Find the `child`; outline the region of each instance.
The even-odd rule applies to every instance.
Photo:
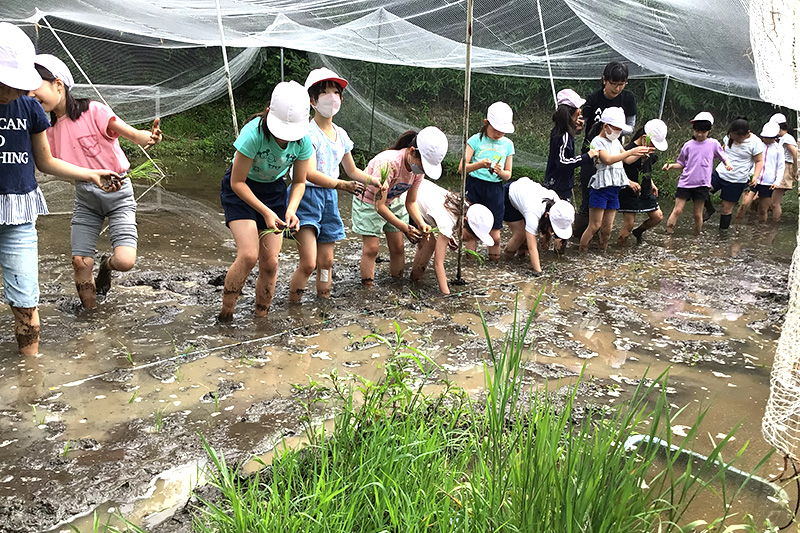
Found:
[[[466,198],[471,203],[484,205],[490,209],[495,217],[491,235],[495,242],[489,249],[489,259],[499,263],[500,255],[500,233],[503,223],[503,215],[504,203],[502,182],[510,179],[512,174],[512,160],[515,152],[513,142],[504,135],[514,133],[513,113],[510,107],[502,102],[495,102],[489,108],[481,130],[468,140],[464,159],[467,163]],[[471,239],[464,244],[473,251],[476,247],[477,240]],[[463,169],[459,164],[459,173]]]
[[[428,180],[422,180],[417,193],[417,204],[424,223],[435,226],[438,230],[437,237],[430,232],[426,233],[419,242],[413,263],[410,280],[415,281],[421,279],[432,256],[434,257],[434,268],[440,291],[444,294],[450,294],[444,263],[445,256],[448,246],[455,248],[454,235],[458,227],[457,221],[460,214],[460,203],[456,195]],[[494,242],[490,234],[493,223],[493,214],[484,205],[472,204],[466,209],[462,235],[464,241],[468,238],[477,239],[490,247]]]
[[[769,118],[771,122],[778,123],[780,128],[780,144],[783,148],[785,165],[784,168],[784,174],[781,181],[773,190],[771,207],[773,212],[773,220],[778,223],[781,219],[782,211],[781,202],[786,191],[791,190],[798,171],[798,155],[797,142],[792,135],[788,133],[788,125],[785,115],[778,113]]]
[[[565,200],[560,199],[554,191],[545,188],[526,177],[504,185],[505,203],[505,219],[513,233],[505,247],[504,254],[510,260],[525,243],[530,254],[530,259],[535,275],[542,274],[538,249],[538,240],[542,239],[544,250],[548,248],[550,239],[554,233],[558,239],[567,240],[572,236],[572,225],[575,214],[573,206]]]
[[[378,154],[369,162],[366,171],[368,175],[381,175],[386,192],[373,185],[368,186],[362,198],[353,197],[352,226],[354,232],[362,236],[363,244],[360,266],[362,284],[367,287],[374,286],[374,274],[381,233],[386,235],[390,256],[390,274],[396,279],[402,278],[404,267],[404,249],[402,233],[415,243],[431,229],[422,219],[417,203],[418,189],[425,175],[437,180],[442,175],[441,162],[446,154],[448,143],[446,136],[436,127],[427,127],[418,132],[410,130],[403,133],[392,148]],[[405,203],[395,201],[406,192]],[[415,227],[409,224],[409,218],[414,221]]]
[[[722,202],[719,228],[723,230],[728,229],[731,223],[733,209],[753,176],[760,175],[763,164],[763,157],[764,145],[757,137],[750,132],[748,120],[744,117],[737,117],[731,124],[726,135],[723,140],[723,146],[729,165],[719,164],[712,174],[712,178],[710,194],[720,191],[720,195]],[[710,216],[715,211],[709,199],[705,202]]]
[[[758,205],[759,222],[767,222],[769,208],[772,202],[773,189],[783,180],[785,163],[784,152],[778,141],[780,134],[780,126],[774,122],[768,122],[763,126],[760,136],[764,144],[763,163],[760,174],[754,175],[750,185],[750,189],[746,192],[738,209],[736,217],[738,222],[755,198],[759,198]],[[776,215],[773,211],[773,220]]]
[[[571,89],[565,89],[558,92],[557,99],[558,107],[552,118],[554,125],[550,135],[550,146],[543,186],[548,189],[555,191],[559,198],[569,201],[572,197],[574,185],[574,169],[598,155],[595,149],[585,153],[575,156],[575,134],[583,128],[584,121],[581,117],[581,107],[587,102]]]
[[[131,166],[119,144],[118,137],[122,136],[148,149],[163,139],[157,118],[150,131],[138,130],[128,125],[104,104],[86,99],[77,99],[72,96],[73,78],[67,66],[55,56],[44,54],[35,57],[36,68],[43,80],[41,87],[33,92],[45,111],[50,113],[51,126],[46,133],[54,156],[79,166],[98,169],[109,168],[124,176]],[[111,270],[126,272],[133,268],[136,259],[138,236],[136,222],[136,205],[131,180],[125,180],[119,190],[112,193],[104,192],[92,183],[76,183],[74,209],[71,222],[71,247],[75,285],[81,302],[86,309],[95,309],[97,294],[106,295],[111,286]],[[96,279],[92,277],[97,240],[107,216],[113,253],[102,257]]]
[[[623,167],[623,162],[632,163],[641,157],[648,155],[654,149],[644,146],[638,146],[624,151],[618,139],[623,132],[629,133],[633,130],[626,124],[624,110],[619,107],[611,107],[604,110],[600,118],[602,128],[598,136],[591,141],[591,148],[598,150],[596,163],[597,171],[589,183],[589,223],[581,238],[580,251],[587,251],[592,238],[600,230],[600,248],[605,251],[609,242],[616,211],[619,207],[619,192],[621,188],[630,184]]]
[[[15,322],[14,331],[20,355],[34,355],[38,353],[40,326],[38,307],[38,238],[35,225],[37,217],[48,213],[44,197],[36,182],[34,164],[41,171],[69,181],[87,181],[109,191],[118,190],[120,177],[113,171],[85,169],[52,157],[45,132],[49,125],[47,117],[38,102],[25,94],[41,87],[42,81],[34,66],[35,50],[30,40],[20,28],[8,23],[0,23],[0,74],[0,250],[0,271],[2,272],[5,300],[11,307]]]
[[[325,67],[310,72],[304,84],[315,112],[309,128],[309,135],[314,151],[309,160],[305,192],[296,212],[300,228],[296,236],[300,259],[290,283],[289,303],[299,303],[310,276],[315,269],[317,273],[316,286],[318,298],[330,298],[332,283],[332,269],[335,242],[345,238],[344,226],[339,211],[337,189],[356,194],[363,191],[362,183],[380,187],[380,178],[368,176],[356,166],[351,153],[353,144],[345,130],[333,123],[332,118],[340,109],[347,81]],[[338,180],[340,163],[354,181]]]
[[[675,204],[672,212],[669,217],[666,228],[666,233],[673,233],[678,219],[689,199],[693,200],[694,235],[700,235],[704,221],[703,212],[704,204],[708,201],[712,178],[711,171],[715,157],[724,163],[726,168],[731,168],[725,153],[716,139],[710,138],[709,134],[714,122],[713,116],[708,112],[699,112],[691,122],[693,130],[693,137],[683,145],[676,163],[663,165],[663,170],[682,169],[675,195]]]
[[[262,317],[267,316],[273,297],[277,279],[278,259],[282,243],[282,229],[299,230],[299,220],[295,212],[304,193],[308,161],[313,153],[312,143],[308,135],[309,97],[305,89],[295,81],[277,83],[266,109],[246,124],[234,144],[236,151],[232,165],[224,175],[220,194],[226,222],[236,241],[237,255],[225,278],[220,322],[232,320],[235,303],[252,268],[258,263],[255,299],[255,316]],[[287,195],[285,177],[292,168],[292,192]]]
[[[629,187],[622,188],[619,195],[620,210],[623,214],[623,224],[618,237],[618,244],[624,245],[632,233],[636,239],[638,245],[642,243],[644,231],[657,226],[664,217],[658,203],[658,189],[651,177],[653,165],[657,162],[658,156],[654,153],[636,160],[630,164],[622,164],[629,181]],[[639,146],[652,146],[661,151],[667,150],[668,144],[666,140],[667,128],[665,123],[658,119],[647,121],[644,128],[637,131],[633,136],[633,140],[623,148],[630,149]],[[649,216],[638,228],[634,229],[636,213],[645,213]]]

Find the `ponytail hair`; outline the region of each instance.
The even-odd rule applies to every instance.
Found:
[[[488,120],[485,120],[479,131],[479,136],[480,140],[484,140],[483,139],[487,134],[489,125]]]
[[[389,148],[392,150],[399,150],[411,147],[417,148],[417,131],[413,130],[408,130],[400,135],[400,136],[392,147]]]
[[[549,198],[545,198],[543,202],[545,206],[545,211],[539,220],[538,227],[537,226],[538,235],[548,235],[552,229],[552,224],[549,217],[543,215],[549,213],[550,209],[554,205],[555,201]]]
[[[559,104],[556,110],[552,117],[554,124],[554,131],[556,136],[560,137],[565,133],[569,133],[573,138],[576,134],[576,125],[573,123],[572,116],[577,109],[567,104]]]
[[[64,84],[64,94],[66,106],[66,114],[68,118],[74,121],[78,119],[82,114],[88,110],[89,106],[90,100],[85,98],[75,99],[70,93],[70,89]],[[48,69],[38,64],[34,64],[36,69],[43,81],[52,83],[58,79]],[[51,124],[55,124],[58,118],[55,112],[51,110],[50,115]]]
[[[731,134],[746,135],[750,130],[750,126],[747,117],[741,116],[737,116],[730,125],[728,129],[728,147],[731,148],[734,142]]]

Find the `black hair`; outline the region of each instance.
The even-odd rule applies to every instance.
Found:
[[[320,95],[327,92],[330,87],[334,87],[339,89],[340,95],[344,93],[344,88],[339,84],[333,80],[323,80],[313,85],[308,89],[308,93],[312,101],[318,101]]]
[[[559,104],[556,110],[552,117],[554,124],[554,131],[557,136],[560,137],[565,133],[569,133],[573,138],[576,134],[576,125],[573,123],[572,116],[576,111],[578,109],[567,104]]]
[[[779,128],[782,130],[788,131],[788,123],[786,122],[781,122],[783,123],[779,123]]]
[[[87,111],[89,107],[90,99],[83,98],[77,99],[72,96],[69,89],[65,83],[64,90],[66,109],[66,114],[68,118],[74,121],[78,119],[83,113]],[[39,64],[35,64],[35,68],[43,80],[52,83],[57,79],[48,69]],[[55,124],[57,120],[56,112],[51,111],[50,116],[51,124]]]
[[[625,64],[618,62],[610,62],[605,67],[602,75],[601,86],[603,81],[615,83],[624,82],[628,80],[629,73],[628,68]]]
[[[645,131],[643,127],[641,127],[635,131],[631,137],[631,140],[634,141],[645,135]]]
[[[604,123],[598,120],[593,125],[591,129],[587,132],[586,137],[589,142],[593,139],[598,136],[603,129]]]
[[[749,120],[743,116],[737,116],[730,125],[727,132],[729,138],[728,143],[728,147],[731,148],[734,141],[731,134],[743,135],[747,135],[750,130]]]
[[[413,147],[417,150],[417,131],[413,130],[407,130],[406,132],[402,133],[395,143],[390,149],[393,150],[400,150],[406,148]]]
[[[711,121],[705,120],[697,120],[692,123],[692,127],[694,131],[704,131],[708,132],[712,129],[712,125]]]
[[[543,202],[545,206],[545,211],[539,220],[538,227],[537,226],[538,235],[542,235],[549,236],[550,231],[552,231],[552,223],[549,216],[543,216],[548,213],[555,202],[553,199],[545,198]]]
[[[489,124],[487,119],[483,124],[479,131],[479,137],[481,140],[487,135],[488,131],[488,128]]]

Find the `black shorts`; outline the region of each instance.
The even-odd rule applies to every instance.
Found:
[[[265,220],[259,213],[243,200],[232,190],[230,182],[231,168],[229,168],[223,178],[220,193],[221,202],[224,212],[226,225],[235,220],[255,220],[259,231],[267,228]],[[246,184],[260,201],[275,213],[281,220],[285,220],[286,207],[288,199],[287,186],[283,179],[278,179],[273,182],[265,183],[247,179]]]
[[[757,193],[758,198],[771,198],[772,196],[773,190],[770,185],[757,185],[750,189]]]
[[[705,201],[710,199],[709,187],[702,186],[700,187],[693,187],[689,188],[679,187],[676,190],[675,197],[688,200],[699,201]]]
[[[504,213],[503,220],[506,222],[514,222],[522,220],[525,216],[513,206],[510,201],[509,195],[510,187],[511,183],[507,183],[503,185],[504,199]]]
[[[467,200],[471,203],[475,203],[483,205],[489,209],[494,215],[494,221],[492,229],[501,229],[503,225],[505,205],[503,183],[501,182],[491,182],[468,175],[465,184]]]
[[[737,183],[727,181],[721,178],[716,170],[712,170],[712,189],[715,191],[721,191],[720,196],[721,200],[733,203],[737,203],[745,189],[748,187],[749,182]]]

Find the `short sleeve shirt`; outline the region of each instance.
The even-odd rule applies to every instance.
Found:
[[[780,139],[780,146],[782,146],[784,151],[784,156],[785,162],[792,163],[794,160],[791,152],[789,151],[788,146],[793,146],[797,147],[797,142],[793,136],[787,132]]]
[[[757,136],[751,133],[742,144],[734,142],[732,146],[728,146],[729,137],[725,136],[723,142],[725,153],[733,169],[729,171],[725,169],[725,165],[721,163],[716,169],[720,177],[724,180],[731,183],[745,183],[749,181],[754,171],[755,164],[753,158],[764,152],[765,146]]]
[[[710,187],[714,158],[724,161],[726,156],[718,141],[713,138],[707,138],[701,142],[693,139],[685,142],[676,161],[683,167],[677,186],[683,188]]]
[[[340,174],[340,165],[342,160],[346,154],[352,151],[354,145],[345,130],[333,124],[333,128],[336,135],[336,139],[332,140],[322,131],[316,123],[312,119],[309,129],[309,137],[314,148],[316,156],[316,170],[332,178],[338,178]],[[307,182],[306,186],[316,187],[317,185]]]
[[[582,110],[582,115],[585,122],[584,128],[585,135],[587,136],[596,122],[600,119],[602,112],[609,107],[621,107],[625,114],[627,120],[637,115],[638,111],[635,97],[630,91],[624,90],[613,99],[608,99],[604,94],[603,89],[600,89],[587,96],[586,101]],[[583,150],[587,152],[590,139],[585,136]]]
[[[590,181],[589,188],[599,189],[614,186],[622,187],[628,185],[628,180],[624,169],[623,162],[619,161],[609,166],[605,164],[598,158],[596,165],[597,171]],[[624,151],[619,139],[612,141],[603,136],[597,136],[591,141],[590,146],[595,149],[606,151],[612,156],[617,155]]]
[[[92,100],[87,111],[73,121],[66,115],[59,118],[53,126],[47,130],[47,136],[53,156],[78,166],[94,169],[108,169],[120,173],[126,173],[130,167],[130,163],[119,145],[118,136],[115,132],[109,130],[109,124],[118,118],[108,106]]]
[[[445,207],[445,201],[450,191],[441,187],[428,180],[423,179],[420,183],[417,195],[417,205],[424,222],[436,228],[444,235],[449,238],[453,238],[453,230],[456,224],[457,220],[456,216]]]
[[[35,165],[33,157],[31,136],[45,131],[49,126],[49,121],[39,102],[29,96],[22,96],[4,105],[0,105],[0,194],[25,194],[39,187],[35,178]]]
[[[314,148],[308,134],[298,141],[289,142],[285,149],[279,146],[272,135],[268,137],[264,135],[259,127],[262,118],[258,117],[245,124],[233,145],[240,153],[254,160],[246,178],[257,182],[268,183],[273,182],[287,174],[289,169],[296,160],[308,160]]]
[[[476,134],[469,138],[467,144],[473,149],[473,154],[469,163],[473,163],[485,159],[491,160],[493,164],[498,163],[504,169],[507,157],[515,154],[513,142],[505,136],[502,137],[498,140],[491,139],[488,135],[484,135],[481,139],[481,134]],[[482,168],[469,173],[474,177],[491,182],[502,182],[501,178],[487,169]]]
[[[389,174],[387,178],[389,185],[386,204],[389,205],[405,192],[414,187],[418,187],[424,178],[424,174],[415,174],[405,168],[405,157],[406,149],[400,150],[387,150],[376,155],[367,165],[366,173],[371,176],[380,177],[382,167],[388,168]],[[363,196],[365,202],[374,204],[375,193],[378,189],[373,186],[368,186]]]
[[[513,207],[523,214],[526,232],[537,235],[539,222],[546,210],[545,201],[549,199],[555,201],[559,199],[558,195],[553,191],[545,188],[538,183],[534,182],[526,177],[524,177],[509,184],[509,201]]]

